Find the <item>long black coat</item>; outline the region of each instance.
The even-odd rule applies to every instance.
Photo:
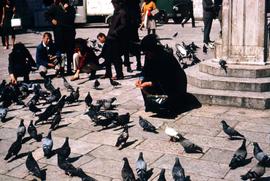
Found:
[[[168,95],[168,98],[170,102],[173,107],[181,107],[181,104],[183,104],[183,98],[186,94],[187,88],[187,80],[185,72],[183,70],[174,56],[165,51],[161,48],[157,48],[159,49],[156,49],[155,54],[153,57],[149,58],[146,57],[145,65],[143,69],[142,74],[144,78],[143,82],[151,81],[153,84],[153,86],[158,88],[160,93]]]

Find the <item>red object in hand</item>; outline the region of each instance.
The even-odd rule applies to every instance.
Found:
[[[147,16],[151,16],[151,11],[149,9],[148,12]]]

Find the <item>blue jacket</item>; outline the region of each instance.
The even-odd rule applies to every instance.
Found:
[[[36,53],[36,61],[37,67],[38,69],[40,65],[42,65],[46,67],[48,66],[49,60],[48,53],[46,47],[44,47],[42,42],[37,46]]]

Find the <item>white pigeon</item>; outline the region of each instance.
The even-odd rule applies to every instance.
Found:
[[[165,134],[166,134],[171,137],[171,141],[177,141],[174,139],[179,139],[178,133],[179,135],[179,133],[173,128],[166,126],[165,130]]]

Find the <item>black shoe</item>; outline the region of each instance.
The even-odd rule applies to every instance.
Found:
[[[127,72],[132,73],[133,71],[129,65],[127,68]]]
[[[137,66],[136,70],[138,71],[142,71],[142,66]]]
[[[66,75],[73,75],[74,73],[72,71],[68,71],[67,70]]]

